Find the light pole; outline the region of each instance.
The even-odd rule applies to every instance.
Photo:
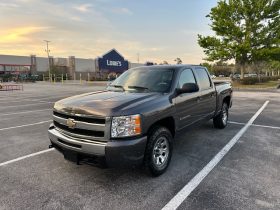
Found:
[[[140,53],[137,53],[137,61],[139,65],[140,59]]]
[[[51,41],[46,40],[42,40],[47,43],[46,44],[47,47],[45,51],[47,52],[48,61],[49,75],[49,80],[51,83],[51,75],[50,68],[50,64],[49,51],[50,53],[49,46],[49,42]]]

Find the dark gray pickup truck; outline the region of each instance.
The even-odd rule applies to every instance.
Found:
[[[49,128],[50,147],[54,147],[63,153],[66,159],[77,162],[96,163],[102,162],[110,167],[136,166],[141,165],[148,169],[155,176],[162,174],[167,168],[171,160],[173,140],[177,133],[187,127],[213,119],[214,127],[221,129],[227,127],[228,111],[232,104],[232,89],[230,83],[221,82],[216,84],[211,79],[207,69],[201,66],[187,65],[168,65],[164,66],[152,66],[140,67],[128,70],[108,86],[106,90],[75,96],[61,100],[55,103],[53,113],[53,123]]]

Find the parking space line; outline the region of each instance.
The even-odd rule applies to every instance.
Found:
[[[27,106],[36,105],[47,103],[55,103],[53,102],[42,102],[38,103],[28,104],[20,105],[6,106],[0,108],[4,108],[5,109],[6,108],[19,107]]]
[[[42,151],[34,153],[27,155],[11,160],[1,163],[0,162],[0,167],[3,166],[7,165],[11,163],[17,162],[24,159],[32,157],[45,153],[55,150],[53,149],[55,148],[51,148],[51,149],[42,150]]]
[[[33,98],[18,98],[14,100],[9,101],[10,99],[11,98],[6,98],[2,100],[0,100],[0,104],[7,103],[15,103],[19,102],[19,103],[23,101],[31,101],[38,102],[50,99],[53,99],[63,97],[63,96],[67,97],[69,96],[62,95],[61,96],[53,97],[49,97]]]
[[[19,114],[23,114],[37,112],[46,111],[53,110],[51,109],[42,109],[40,110],[34,110],[28,111],[18,112],[14,112],[10,113],[0,114],[0,116],[6,116]]]
[[[237,142],[247,130],[253,123],[256,119],[262,112],[265,108],[268,105],[269,101],[266,101],[263,105],[254,115],[244,126],[223,148],[218,154],[216,154],[214,158],[197,174],[171,199],[162,209],[165,210],[173,210],[178,208],[191,193],[192,191],[198,187],[198,186],[204,179],[214,168],[223,158]]]
[[[241,125],[245,125],[246,123],[237,122],[233,121],[228,121],[228,123],[232,124]]]
[[[37,99],[22,99],[20,100],[15,100],[11,101],[5,100],[7,101],[1,101],[0,104],[15,103],[20,103],[24,101],[33,102],[48,102],[50,101],[46,101]]]
[[[18,101],[20,102],[22,100],[27,100],[40,101],[41,99],[45,100],[46,99],[53,99],[63,97],[70,97],[78,94],[82,94],[85,92],[82,92],[78,91],[77,93],[67,92],[65,94],[61,94],[55,95],[56,96],[50,95],[46,96],[46,95],[39,98],[33,97],[32,96],[28,97],[21,97],[23,98],[18,97],[14,98],[13,96],[13,99],[16,99],[12,101],[14,102]],[[11,99],[11,97],[6,97],[4,98],[0,98],[4,100],[0,100],[0,104],[1,102],[5,102],[7,99]]]
[[[280,129],[280,127],[274,126],[263,125],[257,124],[253,124],[250,126],[257,127],[267,128],[276,129]],[[237,122],[233,121],[230,121],[227,123],[241,125],[245,125],[246,123]]]
[[[262,125],[256,124],[252,124],[252,126],[257,127],[267,128],[276,129],[280,129],[280,127],[272,126]]]
[[[26,127],[36,125],[47,123],[51,122],[53,120],[46,120],[48,121],[43,121],[35,123],[22,125],[18,126],[9,127],[5,128],[0,128],[0,131],[8,130],[18,128]]]

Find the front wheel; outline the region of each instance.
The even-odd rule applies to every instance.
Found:
[[[148,137],[148,142],[145,154],[145,167],[150,171],[153,176],[158,176],[164,173],[168,167],[169,164],[171,159],[172,153],[172,146],[173,138],[170,132],[167,128],[163,127],[157,126],[152,131]]]
[[[213,118],[213,123],[215,128],[217,128],[222,129],[226,127],[228,123],[228,107],[227,103],[223,103],[221,111],[218,115]]]

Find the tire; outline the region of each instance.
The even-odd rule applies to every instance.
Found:
[[[145,153],[144,165],[147,170],[154,176],[158,176],[164,173],[167,169],[169,165],[171,159],[173,146],[172,147],[173,139],[171,132],[167,129],[167,128],[159,126],[155,126],[152,130],[148,136],[148,141]]]
[[[213,118],[213,123],[215,128],[222,129],[223,129],[227,126],[228,122],[228,107],[227,103],[223,103],[222,108],[219,114]]]

